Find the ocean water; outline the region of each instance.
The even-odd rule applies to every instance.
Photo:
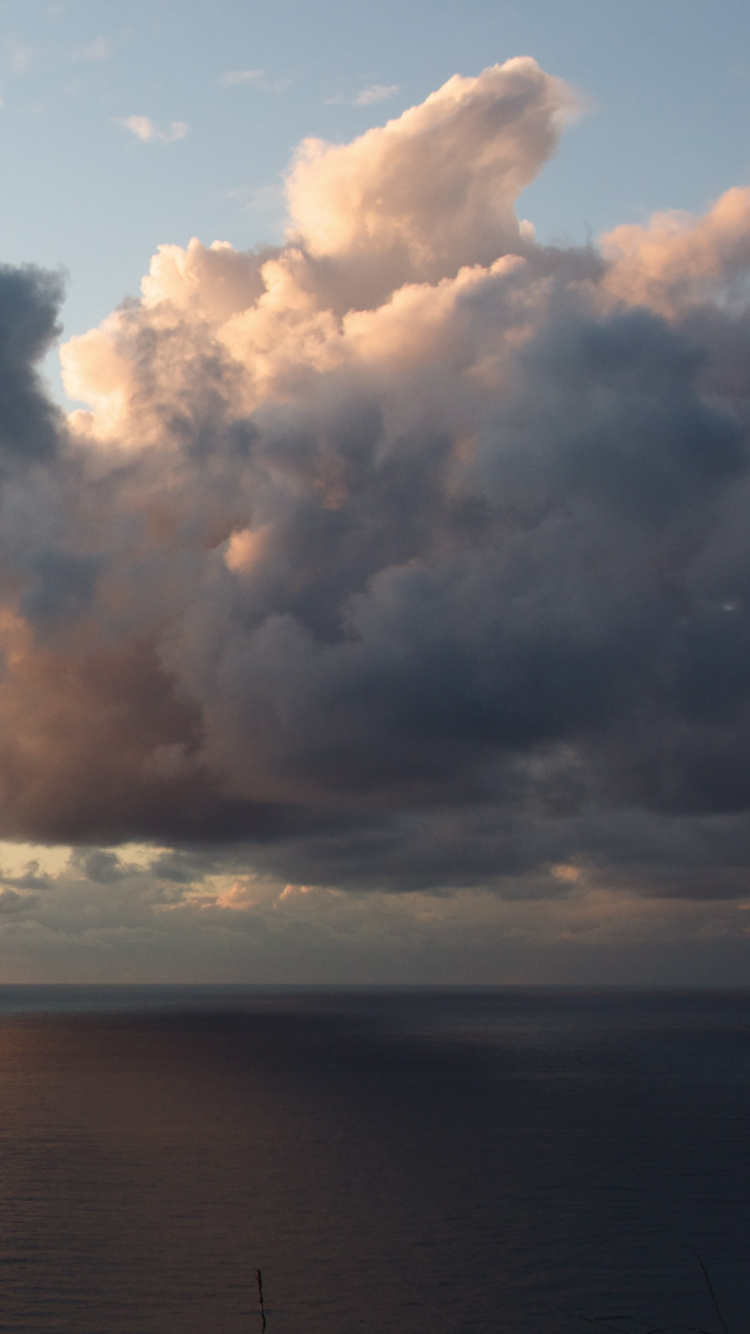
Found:
[[[572,1334],[600,1316],[695,1328],[720,1331],[696,1254],[704,1261],[729,1329],[746,1334],[750,1306],[750,993],[603,992],[547,989],[362,990],[154,987],[4,987],[0,997],[0,1330],[102,1334],[261,1334],[254,1271],[263,1269],[269,1334]]]

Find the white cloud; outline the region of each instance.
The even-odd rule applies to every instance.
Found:
[[[162,129],[148,117],[140,115],[132,115],[126,118],[115,118],[115,122],[132,133],[143,142],[155,142],[167,144],[185,139],[189,128],[186,122],[172,122],[167,129]]]
[[[249,85],[257,87],[266,87],[265,71],[258,69],[246,69],[226,72],[220,76],[218,82],[220,87],[226,88],[241,85]]]
[[[435,281],[468,264],[490,264],[501,254],[517,252],[520,236],[514,201],[556,148],[564,112],[580,102],[571,89],[544,73],[532,59],[522,57],[485,70],[476,79],[455,76],[423,102],[382,126],[373,128],[349,144],[332,144],[313,138],[302,141],[286,181],[293,229],[289,239],[303,238],[306,251],[319,259],[336,257],[337,270],[346,275],[348,307],[357,309],[380,300],[407,281]]]
[[[387,99],[396,94],[399,90],[398,85],[390,85],[388,86],[375,84],[360,91],[354,100],[354,104],[358,106],[368,106]]]

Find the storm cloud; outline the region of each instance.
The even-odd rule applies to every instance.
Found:
[[[0,560],[2,567],[0,714],[0,833],[4,838],[102,845],[137,839],[194,847],[227,841],[248,847],[258,871],[297,883],[379,890],[490,886],[510,897],[561,895],[593,868],[600,884],[663,896],[730,897],[746,893],[750,850],[750,504],[747,435],[750,382],[750,190],[731,189],[703,219],[671,214],[617,229],[590,248],[542,247],[516,213],[516,199],[551,155],[580,99],[526,57],[447,83],[424,103],[346,146],[303,143],[287,175],[290,227],[285,245],[240,253],[225,243],[161,246],[137,300],[62,349],[68,392],[89,406],[63,421],[42,394],[32,368],[55,331],[56,280],[32,271],[0,270]]]

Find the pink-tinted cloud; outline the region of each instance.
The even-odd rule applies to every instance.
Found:
[[[462,264],[489,263],[519,244],[519,229],[513,206],[516,198],[554,151],[563,122],[581,104],[566,84],[545,74],[532,59],[516,59],[486,70],[477,78],[454,77],[424,102],[381,128],[372,129],[349,145],[333,145],[308,139],[299,148],[287,184],[292,227],[308,254],[329,264],[345,285],[339,300],[359,304],[383,300],[406,280],[435,280],[452,273]]]
[[[449,82],[420,106],[345,146],[305,143],[288,174],[289,230],[285,245],[240,253],[224,242],[159,247],[139,300],[62,349],[69,392],[89,406],[63,422],[45,398],[32,367],[54,332],[56,282],[34,272],[0,272],[0,548],[4,671],[0,680],[0,833],[14,838],[111,843],[130,838],[197,846],[234,840],[251,849],[257,882],[236,879],[188,910],[240,916],[260,884],[404,891],[489,885],[513,899],[638,891],[663,899],[744,897],[750,853],[750,476],[747,457],[750,225],[746,191],[730,191],[702,219],[659,217],[648,228],[621,228],[590,249],[542,247],[516,218],[515,199],[553,151],[578,98],[527,58]],[[282,902],[311,912],[317,896],[292,892]]]
[[[184,139],[188,132],[189,126],[184,122],[172,122],[169,127],[163,128],[159,126],[147,116],[134,114],[124,118],[117,118],[116,122],[142,142],[168,144]]]

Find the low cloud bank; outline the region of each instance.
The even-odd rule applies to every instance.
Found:
[[[223,243],[160,247],[141,296],[62,349],[68,392],[91,407],[63,421],[46,399],[32,368],[55,333],[56,280],[32,270],[0,270],[0,641],[0,833],[5,838],[69,842],[247,843],[258,872],[300,884],[376,890],[487,886],[513,898],[574,894],[581,878],[661,897],[731,898],[746,893],[750,850],[750,487],[747,440],[750,375],[750,190],[731,189],[704,218],[661,214],[645,227],[618,227],[596,249],[540,247],[514,202],[552,153],[579,100],[527,58],[450,81],[420,106],[345,146],[303,143],[287,176],[290,228],[286,245],[242,254]]]

